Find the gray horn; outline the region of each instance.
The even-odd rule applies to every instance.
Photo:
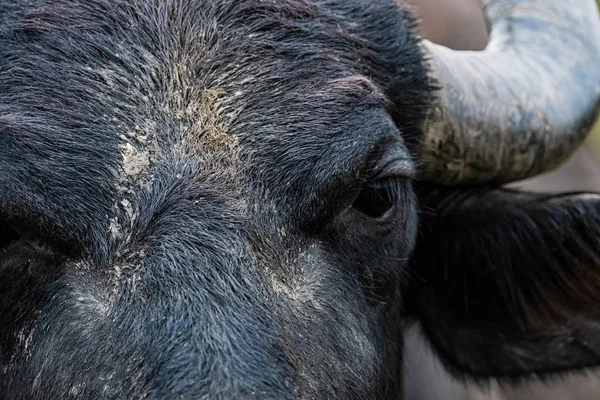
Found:
[[[484,7],[491,29],[490,42],[483,52],[456,51],[425,41],[424,45],[429,56],[433,75],[440,87],[439,97],[424,125],[425,134],[422,151],[423,163],[421,179],[448,185],[469,184],[488,182],[502,183],[522,179],[553,169],[568,158],[584,140],[597,115],[600,104],[600,20],[594,0],[485,0]]]

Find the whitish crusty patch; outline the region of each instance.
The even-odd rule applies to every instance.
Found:
[[[187,150],[190,155],[201,156],[206,153],[225,152],[231,155],[236,151],[238,143],[237,138],[229,133],[228,125],[222,100],[224,99],[225,91],[218,89],[203,90],[201,94],[198,102],[190,104],[184,111],[184,117],[193,122],[189,136]]]
[[[126,231],[131,227],[136,217],[136,211],[129,198],[138,188],[150,186],[154,179],[153,165],[155,160],[157,150],[156,145],[156,123],[148,119],[120,135],[119,147],[122,158],[121,168],[119,174],[118,197],[114,206],[116,213],[109,221],[108,230],[113,238],[123,238],[124,233],[123,221],[128,225]],[[118,218],[117,215],[123,215],[127,218]]]
[[[184,132],[181,147],[175,146],[175,154],[179,157],[191,156],[200,159],[213,159],[218,158],[221,162],[230,163],[237,151],[238,142],[235,136],[230,134],[229,128],[233,115],[227,104],[231,96],[224,90],[218,87],[219,80],[210,83],[216,87],[202,89],[201,77],[195,76],[192,68],[188,68],[183,61],[174,68],[172,80],[169,90],[169,102],[170,114],[182,121]]]
[[[322,310],[323,306],[319,300],[322,296],[318,295],[322,290],[322,282],[319,281],[319,277],[312,274],[310,271],[319,271],[328,269],[324,265],[322,260],[318,255],[318,248],[313,245],[308,249],[300,253],[296,259],[284,261],[284,268],[296,272],[289,274],[285,274],[285,280],[282,279],[281,272],[277,273],[266,266],[265,269],[273,292],[283,296],[291,300],[290,304],[304,309],[308,306],[313,307],[314,310]],[[282,237],[288,235],[282,227],[279,232]],[[296,268],[301,264],[302,268]]]
[[[151,120],[145,120],[140,125],[136,125],[133,129],[120,135],[120,143],[119,145],[122,157],[122,173],[120,177],[121,191],[129,192],[133,189],[140,186],[146,186],[152,182],[151,169],[156,151],[156,123]]]
[[[150,166],[150,161],[148,152],[139,149],[135,147],[130,143],[122,143],[121,148],[123,160],[123,170],[126,176],[135,176],[139,175],[142,171]]]

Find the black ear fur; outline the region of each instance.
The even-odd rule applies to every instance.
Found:
[[[496,188],[448,189],[422,185],[419,189],[422,211],[419,237],[410,269],[410,286],[405,290],[407,310],[421,321],[425,334],[446,365],[456,373],[485,378],[493,376],[519,378],[532,373],[542,374],[600,365],[600,194],[570,193],[554,195],[531,194]]]

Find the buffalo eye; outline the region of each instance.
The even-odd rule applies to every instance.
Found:
[[[369,182],[362,187],[352,206],[356,210],[371,218],[380,219],[386,216],[389,210],[391,210],[397,202],[400,183],[398,182],[398,178],[387,178]]]

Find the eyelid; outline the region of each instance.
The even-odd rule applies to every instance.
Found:
[[[407,158],[400,158],[390,162],[389,164],[380,169],[374,179],[399,178],[414,179],[416,174],[414,164],[411,159]]]
[[[410,157],[408,151],[402,142],[398,140],[394,140],[392,143],[388,143],[384,148],[381,156],[376,162],[373,169],[377,173],[371,179],[399,178],[414,179],[416,174],[415,166],[414,163]]]

